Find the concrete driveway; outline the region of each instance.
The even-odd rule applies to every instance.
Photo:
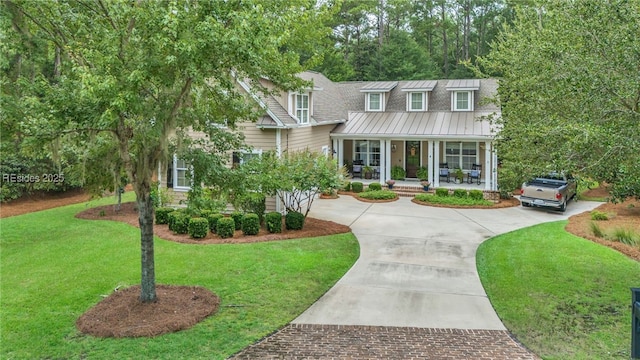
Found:
[[[451,209],[422,206],[411,203],[409,198],[400,198],[397,202],[372,204],[358,201],[349,196],[342,196],[336,200],[315,200],[310,216],[349,225],[358,239],[361,247],[360,258],[341,280],[313,305],[292,323],[297,324],[351,325],[459,329],[505,330],[492,307],[482,286],[476,269],[475,254],[478,247],[484,240],[499,234],[541,223],[566,219],[571,215],[591,210],[601,203],[591,202],[572,202],[565,213],[520,207],[490,210],[484,209]]]

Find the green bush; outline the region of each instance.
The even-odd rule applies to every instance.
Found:
[[[426,167],[422,166],[416,171],[416,176],[417,176],[419,180],[428,180],[428,170]]]
[[[204,209],[199,211],[200,215],[200,217],[207,219],[209,215],[214,213],[214,211],[209,209]]]
[[[368,190],[366,191],[377,191],[382,190],[382,187],[380,183],[372,183],[368,185]]]
[[[225,216],[219,213],[212,213],[207,216],[208,223],[210,231],[214,233],[216,233],[217,229],[217,223],[219,220]]]
[[[362,182],[354,182],[352,183],[351,184],[351,188],[354,193],[359,193],[363,191],[363,187],[364,187]]]
[[[394,180],[404,180],[406,176],[406,171],[400,166],[396,165],[391,168],[391,178]]]
[[[168,224],[169,219],[168,215],[172,212],[176,210],[175,209],[167,207],[160,207],[162,208],[157,208],[155,211],[155,223],[158,224]]]
[[[191,237],[197,239],[206,237],[209,231],[209,225],[207,219],[199,217],[189,219],[188,232]]]
[[[281,233],[282,231],[282,214],[278,212],[269,212],[268,214],[267,212],[265,219],[267,230],[271,233]]]
[[[254,213],[246,213],[242,218],[242,222],[241,226],[244,235],[258,235],[260,228],[260,220],[258,215]]]
[[[216,233],[222,238],[228,238],[233,237],[236,227],[234,219],[231,217],[223,217],[217,221],[216,228]]]
[[[461,198],[466,198],[468,195],[467,190],[463,189],[454,189],[453,194],[454,197]]]
[[[480,190],[470,190],[468,194],[469,198],[476,200],[482,200],[484,199],[484,195],[482,191]]]
[[[449,189],[445,188],[436,188],[435,191],[435,195],[439,197],[448,197],[449,195]]]
[[[373,200],[385,200],[394,199],[398,196],[395,192],[387,190],[378,190],[374,191],[370,191],[364,192],[358,195],[361,199],[362,198]]]
[[[604,220],[608,220],[609,218],[607,214],[603,212],[596,210],[594,210],[590,212],[591,221],[592,220],[600,221]]]
[[[254,193],[248,193],[242,196],[241,201],[241,207],[245,212],[250,213],[254,213],[258,215],[259,219],[259,224],[263,224],[264,216],[266,209],[266,200],[265,196],[261,193]]]
[[[352,191],[351,190],[351,182],[347,181],[346,180],[343,188],[343,191],[348,192]]]
[[[190,216],[181,211],[175,211],[170,213],[169,214],[169,219],[168,224],[170,230],[177,234],[188,234],[188,228]]]
[[[303,214],[299,212],[291,211],[293,212],[288,212],[285,217],[285,223],[286,229],[291,230],[300,230],[303,228],[304,224],[305,218]]]
[[[230,213],[230,217],[235,221],[235,230],[241,230],[242,218],[245,215],[241,212],[237,211]]]

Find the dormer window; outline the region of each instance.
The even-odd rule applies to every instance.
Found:
[[[408,111],[426,111],[426,93],[422,92],[410,92],[408,95]]]
[[[408,81],[402,86],[401,91],[406,92],[406,110],[410,112],[413,111],[428,111],[428,93],[432,91],[437,84],[437,81],[431,80],[416,80],[414,81]]]
[[[296,117],[301,124],[305,124],[309,123],[309,94],[295,94],[295,113]]]
[[[473,91],[453,91],[453,111],[473,111]]]
[[[383,103],[384,101],[384,97],[382,93],[368,93],[367,96],[367,111],[384,111]]]
[[[480,90],[480,83],[479,79],[463,79],[461,80],[450,80],[445,88],[451,92],[451,111],[474,111],[474,92]]]
[[[386,102],[389,92],[397,86],[398,82],[386,82],[372,82],[368,83],[360,89],[360,92],[365,93],[365,107],[366,111],[375,112],[384,112],[385,110]]]

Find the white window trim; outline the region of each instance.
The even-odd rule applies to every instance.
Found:
[[[427,111],[428,107],[428,103],[427,94],[426,92],[416,91],[412,91],[414,92],[407,92],[407,96],[406,107],[408,112],[422,112]],[[422,94],[422,104],[420,109],[412,109],[412,98],[413,94]]]
[[[294,111],[295,117],[301,125],[302,124],[308,124],[311,114],[311,98],[309,93],[299,93],[294,95],[293,100],[294,98]],[[305,109],[304,107],[298,108],[298,104],[297,100],[299,96],[302,97],[306,97],[307,101],[307,106]],[[306,119],[304,119],[300,117],[298,117],[298,112],[299,110],[304,112],[306,109]]]
[[[371,112],[384,112],[385,110],[385,93],[381,92],[368,92],[370,93],[366,93],[366,111]],[[371,109],[370,104],[370,96],[373,94],[378,94],[380,97],[380,108],[378,109]]]
[[[458,163],[454,164],[448,163],[449,169],[459,168],[463,163],[462,158],[466,155],[463,155],[463,143],[474,143],[469,141],[451,141],[448,143],[459,143],[459,154],[457,155],[458,159]],[[479,142],[475,142],[475,159],[472,163],[478,164],[480,155]],[[443,141],[444,158],[444,162],[448,162],[447,159],[447,141]],[[463,171],[467,171],[472,169],[466,169],[462,168]]]
[[[307,125],[311,123],[311,118],[313,115],[313,95],[311,91],[306,92],[289,92],[288,101],[288,112],[290,116],[296,120],[299,124],[303,124]],[[308,107],[307,112],[308,114],[306,122],[301,121],[297,116],[297,95],[306,95],[308,99]]]
[[[452,111],[474,111],[474,91],[468,90],[459,90],[455,91],[452,91],[451,102],[451,107]],[[469,94],[468,101],[468,105],[469,105],[468,109],[458,109],[457,104],[457,97],[459,93],[467,93]]]
[[[173,168],[172,172],[173,182],[173,188],[174,190],[187,191],[191,189],[191,186],[180,186],[176,183],[178,183],[178,166],[177,168],[178,159],[177,155],[174,154],[173,159]],[[180,168],[180,170],[191,171],[192,175],[193,174],[193,170],[192,166],[187,168]]]

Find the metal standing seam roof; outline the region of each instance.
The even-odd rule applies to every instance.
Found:
[[[361,86],[360,92],[388,92],[392,90],[398,85],[398,81],[378,81],[374,82],[370,82],[366,83],[362,88]]]
[[[437,80],[417,80],[413,81],[410,81],[405,84],[401,87],[401,91],[419,91],[417,90],[426,91],[433,91],[433,90],[437,84]]]
[[[449,80],[446,86],[446,90],[480,90],[480,79],[456,79],[454,80]]]
[[[333,135],[341,137],[353,136],[358,137],[366,136],[371,137],[458,137],[479,138],[490,138],[494,136],[496,128],[487,120],[482,119],[483,116],[489,116],[496,113],[491,111],[481,112],[389,112],[383,113],[357,112],[351,113],[349,121],[345,124],[339,126],[333,131]]]

